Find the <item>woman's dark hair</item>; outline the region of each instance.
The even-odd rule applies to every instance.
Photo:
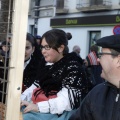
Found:
[[[35,39],[33,35],[29,33],[27,33],[26,38],[26,40],[30,42],[33,48],[34,45],[35,47]]]
[[[72,34],[69,32],[66,33],[68,39],[69,41],[72,37]]]
[[[48,45],[57,51],[58,51],[58,48],[62,45],[66,46],[65,47],[64,52],[63,50],[63,55],[67,54],[69,50],[68,47],[68,37],[66,33],[67,32],[62,31],[64,30],[58,29],[54,29],[50,30],[43,34],[41,42],[42,42],[43,38],[45,38],[47,43],[48,43]]]
[[[26,40],[30,42],[33,48],[34,46],[35,48],[35,52],[34,50],[33,56],[39,60],[41,60],[42,56],[43,57],[37,43],[34,36],[32,34],[28,33],[26,35]]]

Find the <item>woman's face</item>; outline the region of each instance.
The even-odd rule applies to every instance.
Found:
[[[55,50],[49,47],[48,43],[46,41],[44,37],[41,44],[42,48],[41,51],[44,57],[46,62],[54,63],[58,61],[63,57],[63,53],[64,47],[62,44],[61,47],[58,48],[58,51]]]
[[[27,40],[26,39],[26,43],[25,54],[25,61],[28,60],[34,51],[35,47],[33,47],[31,43]]]

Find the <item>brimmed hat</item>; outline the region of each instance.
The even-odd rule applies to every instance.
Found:
[[[37,39],[41,39],[41,36],[38,35],[34,38]]]
[[[112,35],[101,38],[96,41],[96,45],[98,46],[101,46],[103,48],[109,48],[117,51],[120,52],[120,34],[116,34],[118,35]]]

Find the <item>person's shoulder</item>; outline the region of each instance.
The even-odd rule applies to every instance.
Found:
[[[107,88],[108,90],[108,85],[107,87],[106,82],[102,82],[104,83],[101,83],[97,85],[93,88],[92,89],[88,94],[86,97],[86,99],[92,100],[93,101],[97,99],[101,99],[99,98],[101,97],[105,94],[103,93],[106,93]]]
[[[107,86],[106,87],[106,82],[102,82],[104,83],[101,83],[95,86],[91,91],[92,92],[98,92],[102,90],[100,89],[104,90]]]
[[[82,61],[83,62],[82,58],[75,53],[76,52],[70,52],[72,53],[68,53],[68,55],[67,55],[70,61],[74,61],[81,62]]]

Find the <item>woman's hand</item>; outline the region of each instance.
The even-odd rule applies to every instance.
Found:
[[[30,103],[26,101],[22,101],[21,104],[21,106],[26,106],[23,112],[26,113],[31,111],[38,112],[39,112],[39,109],[37,104]]]
[[[29,102],[27,101],[21,101],[21,107],[24,106],[28,106]]]

